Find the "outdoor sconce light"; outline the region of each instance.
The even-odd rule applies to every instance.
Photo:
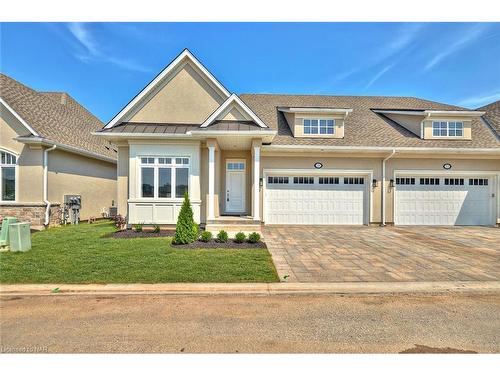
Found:
[[[378,186],[378,182],[377,179],[373,179],[372,182],[372,187],[375,188]]]
[[[392,178],[390,181],[390,185],[388,185],[392,188],[394,188],[394,181]]]
[[[263,179],[261,176],[259,179],[259,187],[262,187],[263,185]]]

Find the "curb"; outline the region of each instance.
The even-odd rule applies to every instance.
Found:
[[[454,293],[500,293],[500,281],[485,281],[483,282],[354,282],[332,283],[240,283],[236,284],[210,283],[205,284],[187,283],[152,284],[6,284],[0,285],[0,296],[53,296],[76,295],[192,295],[199,296],[222,295],[262,296],[285,295],[323,295],[350,294],[354,295],[371,294],[431,294]],[[57,292],[52,291],[57,288]]]

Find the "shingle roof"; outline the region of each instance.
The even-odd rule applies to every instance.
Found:
[[[270,128],[278,130],[278,135],[273,139],[272,145],[309,145],[395,147],[445,147],[481,148],[500,147],[500,143],[491,130],[479,119],[473,119],[472,124],[472,140],[423,140],[402,126],[382,115],[375,113],[371,109],[428,110],[468,110],[464,108],[411,97],[350,96],[292,95],[262,94],[243,94],[239,96]],[[317,107],[340,108],[352,108],[353,110],[346,119],[344,138],[340,139],[324,138],[294,138],[283,114],[276,109],[279,107]]]
[[[486,112],[484,116],[483,116],[490,125],[491,125],[498,135],[500,138],[500,100],[495,102],[494,102],[480,108],[478,108],[478,110]]]
[[[55,142],[111,158],[116,159],[116,153],[113,146],[107,141],[90,133],[102,129],[103,123],[66,93],[52,92],[38,92],[5,75],[0,73],[0,95],[7,103],[13,109],[42,137]]]

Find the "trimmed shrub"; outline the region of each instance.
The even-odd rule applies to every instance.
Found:
[[[135,231],[138,232],[142,232],[143,230],[143,225],[139,223],[140,224],[135,224],[134,227]]]
[[[153,233],[160,233],[160,226],[158,225],[154,225],[153,229]]]
[[[242,232],[238,232],[235,236],[235,242],[238,243],[243,243],[245,241],[246,237],[246,235]]]
[[[260,241],[261,237],[259,233],[255,232],[254,232],[250,234],[248,238],[248,242],[252,243],[256,243]]]
[[[222,230],[217,234],[217,241],[222,243],[226,243],[228,240],[228,235],[226,231]]]
[[[175,236],[173,242],[176,244],[188,244],[194,242],[198,237],[198,225],[194,222],[193,213],[189,198],[187,191],[184,195],[184,200],[178,217]]]
[[[209,231],[204,231],[201,233],[200,240],[200,241],[204,242],[208,242],[212,240],[213,236],[211,232]]]

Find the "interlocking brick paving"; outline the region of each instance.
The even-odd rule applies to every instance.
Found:
[[[482,281],[500,280],[500,229],[492,227],[436,227],[320,226],[316,227],[300,226],[263,226],[263,234],[281,280],[287,275],[286,281],[295,282],[392,281]]]

